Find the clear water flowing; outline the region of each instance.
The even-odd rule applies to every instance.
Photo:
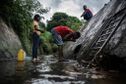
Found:
[[[43,57],[42,62],[38,63],[33,63],[31,62],[31,58],[29,57],[26,58],[25,62],[18,62],[12,61],[4,62],[0,62],[0,84],[126,84],[126,80],[122,73],[122,75],[115,74],[111,74],[107,75],[109,77],[105,77],[105,75],[100,75],[97,73],[96,75],[95,71],[92,70],[92,74],[88,73],[87,73],[86,69],[84,73],[84,69],[82,74],[82,69],[78,69],[83,67],[79,67],[77,68],[77,62],[74,60],[66,60],[62,62],[58,62],[58,60],[52,55],[48,55]]]

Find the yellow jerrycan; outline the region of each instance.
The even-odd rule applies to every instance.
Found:
[[[21,48],[18,52],[17,59],[17,61],[24,61],[25,60],[25,56],[26,54],[24,50],[22,49]]]

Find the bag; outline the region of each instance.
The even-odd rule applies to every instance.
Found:
[[[91,12],[86,12],[84,16],[84,19],[89,20],[91,17],[92,19],[92,15],[93,16]]]

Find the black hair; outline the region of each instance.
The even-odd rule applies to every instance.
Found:
[[[75,32],[76,38],[76,39],[80,37],[81,36],[80,32]]]
[[[40,21],[41,18],[39,14],[37,14],[34,16],[34,20],[39,21]]]
[[[85,5],[83,5],[84,10],[86,8],[88,7]]]

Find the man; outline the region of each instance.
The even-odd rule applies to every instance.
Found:
[[[37,62],[38,58],[37,57],[37,52],[40,42],[40,36],[41,32],[45,32],[44,31],[39,29],[39,22],[41,18],[40,15],[36,14],[34,17],[33,24],[33,40],[32,53],[32,60],[33,62]]]
[[[86,20],[89,21],[92,17],[93,15],[91,11],[90,12],[90,8],[89,10],[85,4],[83,7],[83,9],[84,11],[81,16],[82,17]]]
[[[63,47],[64,41],[71,41],[75,42],[77,38],[78,39],[80,37],[80,33],[78,32],[73,31],[73,30],[66,26],[56,26],[58,27],[54,27],[51,31],[52,35],[53,35],[54,41],[58,46],[59,50],[58,48],[59,52],[59,60],[62,60],[63,54]]]

